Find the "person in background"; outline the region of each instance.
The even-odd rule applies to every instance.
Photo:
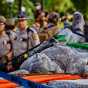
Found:
[[[81,13],[77,11],[76,11],[73,16],[73,20],[72,27],[71,29],[73,33],[74,33],[80,37],[79,42],[84,42],[85,40],[84,31],[85,21],[82,13]]]
[[[62,30],[59,32],[59,35],[64,35],[65,36],[66,43],[78,43],[78,42],[84,42],[84,38],[81,36],[77,34],[77,33],[83,33],[84,25],[85,25],[84,18],[83,17],[83,15],[80,12],[74,12],[74,14],[73,14],[73,22],[72,22],[72,26],[68,28],[66,28]],[[76,32],[78,32],[76,33]]]
[[[72,29],[72,30],[76,31],[80,31],[83,32],[85,23],[83,16],[83,14],[77,11],[75,12],[74,12],[73,16]]]
[[[16,30],[15,26],[16,28],[16,23],[14,18],[8,18],[6,21],[6,26],[5,27],[7,32],[8,30],[11,31],[15,32]]]
[[[37,32],[34,28],[28,26],[26,14],[25,16],[25,13],[21,12],[18,17],[18,25],[17,30],[19,31],[16,32],[17,38],[14,44],[14,55],[17,56],[23,53],[29,49],[39,44],[40,44],[40,42]]]
[[[46,29],[47,29],[48,23],[48,18],[49,14],[46,10],[44,13],[44,16],[42,17],[43,23],[43,28]]]
[[[46,12],[42,12],[40,18],[38,18],[42,21],[39,21],[35,20],[35,23],[34,23],[37,28],[39,29],[38,32],[38,33],[43,31],[47,28],[48,24],[48,13]]]
[[[6,33],[8,36],[10,40],[12,52],[13,52],[13,57],[14,55],[14,50],[13,45],[16,39],[16,34],[14,30],[15,28],[15,19],[11,18],[8,18],[6,21],[5,29]]]
[[[11,18],[8,18],[6,21],[5,30],[7,34],[8,34],[10,38],[15,40],[16,39],[16,35],[15,30],[16,29],[15,26],[15,19]]]
[[[47,11],[44,11],[40,3],[35,3],[37,4],[36,7],[35,16],[34,14],[35,18],[35,22],[39,23],[42,30],[43,30],[43,28],[47,25],[48,13]]]
[[[41,15],[43,11],[42,12],[42,7],[40,3],[36,3],[36,10],[34,14],[35,18],[36,21],[39,22],[41,21]]]
[[[32,26],[31,28],[34,28],[37,32],[38,34],[40,31],[41,26],[40,23],[36,22],[35,22]]]
[[[52,13],[48,14],[48,18],[46,22],[48,24],[44,25],[44,27],[43,31],[39,33],[40,40],[42,41],[46,41],[50,39],[58,32],[58,28],[57,24],[58,24],[59,17],[58,13],[54,12],[50,12]]]
[[[59,18],[59,14],[55,12],[51,12],[48,17],[48,24],[46,29],[46,33],[47,32],[49,37],[51,38],[52,37],[56,34],[58,33],[59,29],[57,25],[58,25]]]

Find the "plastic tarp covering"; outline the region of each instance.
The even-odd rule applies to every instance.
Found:
[[[56,73],[60,72],[60,73],[64,71],[66,73],[73,73],[71,74],[85,72],[86,69],[85,68],[88,61],[88,54],[85,50],[85,52],[79,51],[75,49],[65,46],[62,46],[58,44],[55,44],[54,46],[44,50],[40,53],[36,54],[35,55],[31,57],[22,64],[20,68],[23,69],[25,69],[31,72],[33,71],[34,72],[45,72],[43,73],[50,72],[56,72]],[[88,72],[88,69],[87,70]]]
[[[56,45],[41,52],[41,53],[45,53],[50,59],[58,64],[61,68],[62,70],[63,68],[64,72],[69,73],[79,73],[85,71],[85,67],[88,61],[88,53],[85,51],[86,52],[82,51],[84,52],[80,51],[80,52],[77,50],[66,46],[62,46],[57,44]]]
[[[52,72],[61,73],[63,72],[59,66],[60,65],[57,65],[54,61],[50,61],[52,60],[46,55],[42,53],[43,54],[39,53],[37,54],[36,54],[27,60],[21,65],[20,69],[25,69],[29,71],[30,72],[44,73]]]
[[[84,79],[80,80],[63,80],[57,81],[59,80],[55,81],[52,81],[48,83],[48,85],[53,87],[56,88],[88,88],[88,79]]]
[[[77,85],[73,83],[65,82],[53,82],[47,85],[54,87],[52,88],[80,88],[78,87],[77,86]]]
[[[72,42],[71,43],[84,42],[84,38],[83,38],[80,36],[76,34],[72,33],[72,31],[70,29],[66,28],[62,30],[61,30],[58,35],[65,35],[66,43],[70,42],[68,43]]]
[[[21,75],[19,74],[23,75],[28,74],[30,73],[26,70],[18,70],[11,72],[8,74],[17,75]]]

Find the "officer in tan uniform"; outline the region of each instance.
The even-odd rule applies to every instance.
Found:
[[[31,48],[39,44],[40,43],[38,35],[35,29],[36,28],[31,27],[29,28],[27,23],[27,19],[24,13],[21,13],[18,17],[18,25],[16,33],[17,37],[17,38],[14,44],[14,55],[17,56],[21,54]]]
[[[6,32],[5,29],[6,21],[5,17],[1,16],[0,17],[0,69],[1,71],[1,66],[3,68],[1,65],[2,64],[6,66],[4,66],[5,70],[9,70],[8,71],[12,69],[11,62],[13,55],[12,48],[11,45],[12,47],[11,42],[13,40],[14,40],[11,36],[11,40],[10,40],[9,36]]]

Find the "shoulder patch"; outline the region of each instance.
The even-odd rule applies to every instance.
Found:
[[[27,28],[27,30],[28,32],[37,33],[37,32],[34,28],[30,27],[32,28]]]

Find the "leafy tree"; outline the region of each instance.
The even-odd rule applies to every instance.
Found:
[[[42,0],[44,1],[44,5],[46,10],[53,11],[57,10],[59,12],[64,12],[64,13],[68,11],[69,9],[74,10],[74,7],[72,2],[70,1],[72,0]]]
[[[42,4],[44,8],[44,10],[49,11],[57,11],[61,13],[61,12],[65,13],[68,12],[72,12],[76,10],[77,10],[83,13],[86,18],[88,19],[88,0],[22,0],[22,4],[25,8],[26,6],[26,11],[27,15],[33,17],[33,12],[35,9],[33,2],[34,3],[38,2],[42,3]],[[12,13],[13,17],[16,17],[18,14],[18,6],[19,0],[14,0],[14,4],[13,2],[11,11],[9,11],[9,6],[6,1],[7,0],[0,0],[0,14],[5,16],[6,17],[10,17],[9,14]]]
[[[2,15],[6,17],[6,18],[10,18],[12,14],[12,17],[16,18],[18,15],[18,11],[19,13],[18,9],[19,11],[19,5],[18,7],[19,3],[19,0],[14,0],[13,4],[12,4],[10,8],[9,4],[5,1],[7,0],[0,0],[0,7],[1,5],[0,10],[0,15]],[[35,8],[32,2],[28,0],[22,0],[22,6],[24,6],[26,10],[27,11],[25,11],[28,17],[31,18],[29,21],[30,26],[34,21],[33,10],[34,12]]]
[[[88,19],[88,0],[71,0],[74,5],[74,6],[76,9],[77,10],[83,13],[86,19]]]
[[[18,9],[19,7],[18,6],[19,0],[14,0],[14,4],[13,2],[12,6],[10,10],[8,3],[7,4],[6,0],[0,0],[0,7],[1,5],[0,10],[0,14],[6,16],[4,17],[9,17],[9,14],[13,13],[12,14],[14,17],[18,15]],[[26,9],[26,12],[28,16],[32,15],[32,10],[34,10],[35,9],[31,1],[27,0],[22,0],[22,7],[23,5]],[[12,12],[10,12],[10,11],[11,11]]]

